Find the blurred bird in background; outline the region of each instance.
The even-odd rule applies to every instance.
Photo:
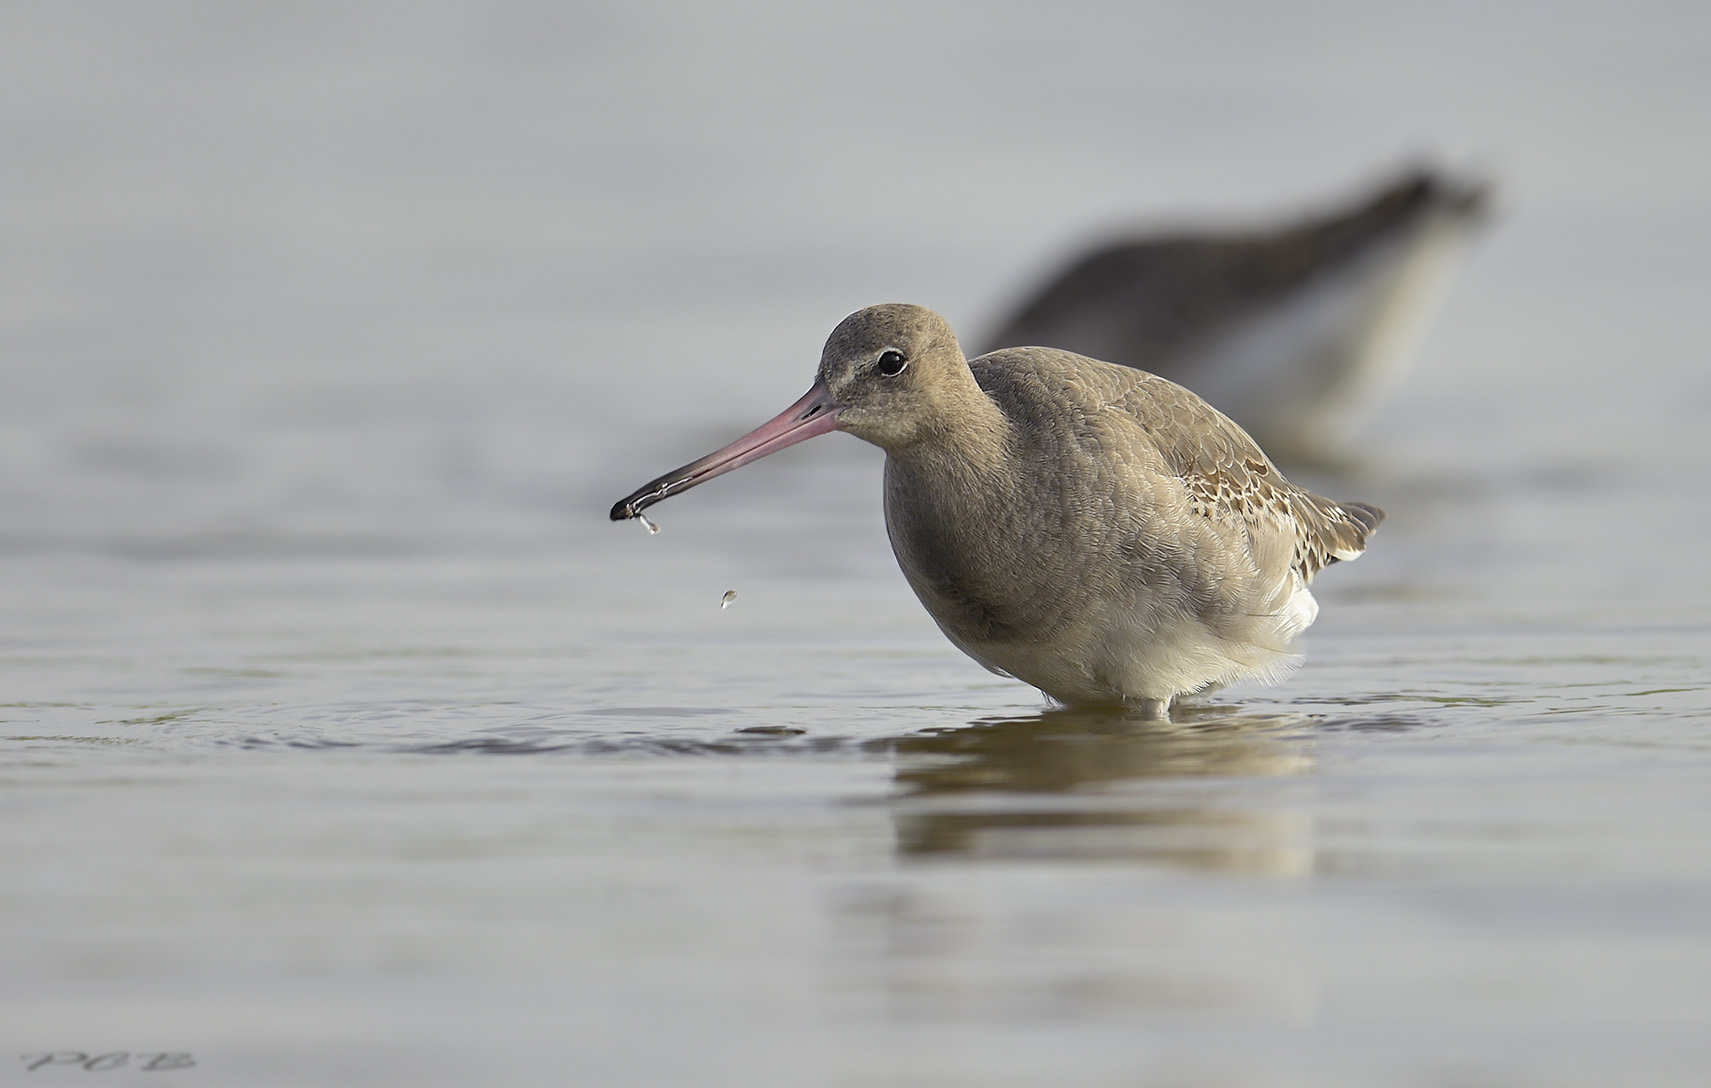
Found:
[[[1277,226],[1248,230],[1182,230],[1107,242],[1074,259],[1025,298],[970,354],[1017,346],[1050,346],[1148,371],[1188,387],[1241,425],[1280,462],[1332,465],[1346,457],[1353,435],[1392,388],[1469,242],[1489,217],[1490,195],[1483,183],[1415,166],[1342,206]]]

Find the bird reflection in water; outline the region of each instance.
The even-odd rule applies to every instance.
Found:
[[[1061,708],[1025,718],[979,720],[965,727],[911,735],[898,741],[893,808],[900,852],[905,855],[1027,859],[1138,860],[1203,870],[1280,875],[1308,874],[1313,866],[1312,816],[1295,781],[1312,772],[1311,736],[1305,715],[1240,713],[1217,707],[1195,707],[1175,722],[1143,721],[1112,711]]]

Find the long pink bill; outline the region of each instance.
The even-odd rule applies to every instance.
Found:
[[[838,405],[824,384],[817,381],[807,394],[783,412],[756,429],[717,451],[653,480],[617,503],[610,512],[611,520],[619,521],[637,517],[651,505],[784,448],[839,428]]]

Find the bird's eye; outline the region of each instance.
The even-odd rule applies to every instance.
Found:
[[[900,373],[906,368],[908,360],[901,352],[894,349],[887,349],[879,355],[876,361],[875,368],[880,375],[888,377],[895,376]]]

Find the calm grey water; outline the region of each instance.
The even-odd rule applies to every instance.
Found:
[[[1705,1084],[1711,1053],[1711,581],[1706,561],[1711,257],[1711,21],[1698,5],[1229,6],[324,4],[11,4],[0,18],[0,922],[0,1084],[1573,1086]],[[877,454],[844,435],[819,440],[658,508],[660,535],[603,520],[612,499],[769,416],[801,394],[830,326],[868,302],[918,300],[973,332],[1044,263],[1104,226],[1182,214],[1256,216],[1332,197],[1421,150],[1497,177],[1505,211],[1468,266],[1409,379],[1348,470],[1309,482],[1392,512],[1366,558],[1326,574],[1306,668],[1281,687],[1233,691],[1163,727],[1048,710],[1030,689],[983,673],[941,639],[896,574],[879,520]],[[123,1068],[90,1072],[69,1059],[124,1053]]]

